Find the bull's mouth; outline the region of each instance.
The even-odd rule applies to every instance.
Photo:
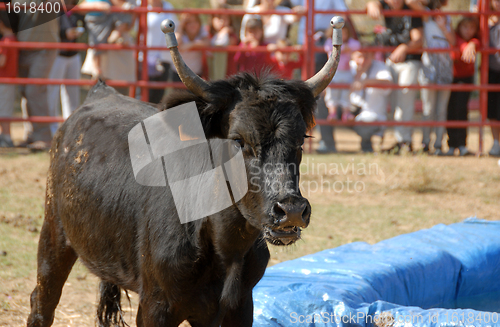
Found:
[[[300,237],[301,229],[296,226],[292,226],[294,227],[276,228],[264,227],[264,236],[267,241],[271,244],[279,246],[283,246],[290,245],[296,242]]]

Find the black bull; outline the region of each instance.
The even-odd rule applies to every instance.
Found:
[[[192,326],[251,326],[253,318],[252,289],[264,273],[269,257],[266,241],[278,245],[291,244],[300,237],[300,228],[308,227],[311,205],[300,195],[298,167],[302,156],[302,146],[306,132],[313,124],[314,95],[303,81],[286,81],[268,77],[257,78],[248,74],[240,74],[227,80],[211,83],[207,91],[212,101],[206,101],[188,92],[177,92],[167,101],[166,108],[195,100],[206,138],[234,139],[241,148],[248,175],[248,193],[236,204],[216,214],[185,224],[180,223],[169,187],[151,187],[139,185],[133,177],[127,135],[134,126],[159,111],[150,105],[121,95],[101,82],[92,88],[84,104],[62,125],[53,141],[50,155],[51,159],[47,182],[45,218],[39,241],[37,284],[31,296],[31,311],[27,326],[51,326],[65,281],[78,257],[102,281],[98,317],[101,326],[123,323],[119,305],[121,289],[130,290],[139,294],[138,326],[177,326],[186,318]],[[288,187],[268,187],[277,179]],[[286,167],[277,173],[270,169],[256,169],[266,167]]]

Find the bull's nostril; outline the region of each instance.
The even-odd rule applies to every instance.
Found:
[[[286,210],[279,202],[274,205],[273,212],[276,217],[280,219],[281,218],[287,214]]]
[[[310,205],[306,205],[303,212],[302,213],[302,220],[307,224],[309,223],[309,219],[311,214],[311,209]]]

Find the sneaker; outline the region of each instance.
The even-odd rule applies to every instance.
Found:
[[[437,148],[434,153],[434,155],[439,156],[454,156],[454,154],[455,148],[452,147],[451,146],[447,152],[443,152],[441,148]]]
[[[0,147],[4,147],[6,148],[10,147],[14,147],[14,145],[10,136],[8,135],[4,135],[0,134]]]
[[[422,152],[425,153],[429,153],[430,149],[428,144],[423,143],[422,148]]]
[[[460,146],[459,149],[459,156],[467,156],[472,155],[468,150],[466,146]]]
[[[369,141],[362,141],[361,144],[361,151],[365,153],[374,153],[372,145],[371,140],[367,140]]]
[[[392,147],[383,151],[383,152],[396,155],[400,155],[401,153],[408,152],[412,152],[412,146],[407,142],[401,142],[397,143]]]
[[[51,145],[50,142],[39,141],[35,141],[35,142],[28,144],[27,147],[29,149],[33,152],[46,151],[50,150]]]
[[[321,154],[336,153],[337,151],[335,145],[331,146],[326,146],[326,145],[322,140],[321,142],[320,140],[319,145],[316,151],[317,153]]]
[[[493,146],[489,152],[489,155],[492,156],[496,157],[500,157],[500,144],[497,142],[496,141],[493,145]]]
[[[336,108],[336,114],[335,112],[337,120],[342,120],[342,115],[344,111],[342,107],[343,106],[338,105]]]

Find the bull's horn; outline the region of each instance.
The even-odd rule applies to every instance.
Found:
[[[330,25],[331,24],[333,28],[332,42],[333,46],[331,55],[327,62],[321,70],[312,77],[306,81],[306,83],[312,91],[315,97],[317,96],[328,86],[336,72],[340,57],[342,41],[342,28],[344,25],[344,20],[341,16],[336,16],[331,19]]]
[[[178,47],[178,43],[176,39],[174,31],[175,29],[175,23],[169,19],[165,19],[161,24],[161,29],[164,34],[165,32],[166,42],[168,47],[179,76],[182,81],[189,90],[196,95],[208,101],[209,99],[209,95],[207,91],[208,83],[196,74],[186,65],[179,52]]]

